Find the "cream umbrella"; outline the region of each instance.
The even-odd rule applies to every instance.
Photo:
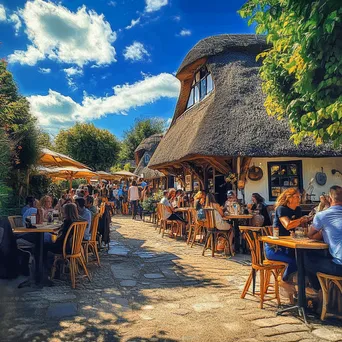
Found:
[[[89,167],[84,164],[77,161],[66,155],[56,152],[53,151],[46,148],[42,148],[44,149],[41,149],[41,154],[39,159],[38,162],[39,165],[47,167],[67,167],[71,166],[79,168],[84,168],[88,169]]]

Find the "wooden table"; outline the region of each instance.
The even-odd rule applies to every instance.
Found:
[[[225,215],[222,220],[232,220],[233,222],[234,236],[234,243],[235,253],[239,253],[240,249],[241,246],[244,253],[246,253],[247,249],[246,245],[244,240],[242,240],[242,244],[241,245],[240,238],[240,232],[238,222],[238,220],[243,219],[249,219],[253,218],[253,214],[238,214],[236,215],[232,214],[228,214],[230,215]]]
[[[44,238],[44,233],[55,233],[60,227],[62,223],[50,224],[45,223],[41,224],[37,224],[36,227],[38,228],[24,228],[24,227],[12,229],[14,234],[36,233],[40,233],[41,234],[39,236],[38,234],[39,242],[37,238],[37,243],[39,246],[39,256],[37,261],[36,276],[36,281],[39,285],[42,281],[43,269],[43,260]]]
[[[329,248],[329,247],[326,243],[306,238],[298,239],[293,238],[289,236],[280,236],[279,239],[273,239],[267,236],[259,237],[262,242],[289,248],[295,249],[296,255],[296,260],[298,271],[298,304],[294,306],[278,311],[278,314],[294,309],[298,309],[299,314],[302,316],[307,325],[307,322],[305,310],[306,306],[305,277],[304,260],[304,256],[306,251],[311,250],[325,250]]]

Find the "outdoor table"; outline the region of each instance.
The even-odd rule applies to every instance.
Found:
[[[37,263],[36,274],[36,282],[41,284],[43,272],[43,259],[44,237],[44,233],[55,233],[57,229],[59,229],[61,225],[61,223],[51,224],[44,223],[42,224],[38,224],[34,225],[38,228],[14,228],[13,231],[14,234],[36,233],[40,233],[39,238],[39,258]]]
[[[241,245],[240,242],[240,232],[238,222],[238,220],[243,219],[249,219],[253,218],[253,215],[251,214],[238,214],[236,215],[232,214],[228,214],[230,215],[225,215],[223,218],[223,220],[231,220],[233,221],[233,225],[235,240],[234,245],[235,249],[235,253],[239,253]],[[243,250],[246,250],[246,248],[245,244],[242,246]]]
[[[324,250],[329,248],[327,244],[323,242],[318,241],[307,238],[302,238],[298,239],[287,236],[280,236],[279,239],[274,239],[268,236],[260,237],[260,241],[271,244],[289,248],[295,249],[297,267],[298,269],[298,301],[297,305],[284,309],[278,310],[278,314],[294,309],[298,309],[299,315],[303,316],[302,317],[307,325],[307,322],[305,310],[306,304],[305,279],[304,259],[304,255],[307,250]]]

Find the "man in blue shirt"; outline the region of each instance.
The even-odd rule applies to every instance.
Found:
[[[92,218],[91,213],[85,206],[85,200],[83,197],[79,197],[75,199],[75,201],[77,206],[78,212],[80,219],[81,219],[88,222],[84,235],[84,240],[89,240],[90,238],[91,224]]]
[[[342,187],[338,186],[331,186],[329,194],[330,208],[316,214],[313,222],[313,226],[308,235],[311,239],[322,240],[329,245],[329,250],[330,254],[328,257],[316,254],[308,255],[306,256],[305,263],[306,270],[312,286],[315,290],[319,290],[320,286],[316,274],[318,272],[326,273],[331,275],[342,276]]]

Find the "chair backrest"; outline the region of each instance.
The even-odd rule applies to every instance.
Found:
[[[262,233],[260,232],[263,230],[249,230],[247,229],[242,232],[244,232],[244,236],[248,244],[249,248],[251,252],[252,264],[257,265],[262,265],[262,257],[260,244],[259,237],[260,237]]]
[[[264,226],[262,231],[262,235],[265,236],[272,236],[273,234],[273,227],[271,226]]]
[[[274,205],[268,205],[266,208],[268,214],[270,219],[270,221],[273,225],[274,215]]]
[[[160,210],[161,219],[166,220],[165,213],[167,210],[167,206],[163,204],[160,204],[159,209],[160,207],[159,211]]]
[[[205,215],[205,222],[204,224],[205,228],[210,229],[214,229],[216,226],[214,211],[214,209],[210,208],[205,208],[204,210],[203,208]]]
[[[16,228],[23,228],[23,217],[21,216],[8,216],[8,218],[10,225],[12,229],[12,230]]]
[[[91,236],[90,240],[92,241],[96,241],[98,228],[100,215],[99,213],[98,213],[93,216],[91,227]]]
[[[196,225],[198,222],[198,217],[197,212],[195,208],[190,208],[188,212],[188,219],[190,223],[191,224],[192,224]]]
[[[100,206],[99,215],[100,219],[102,217],[105,211],[105,204],[103,201]]]
[[[78,221],[72,223],[68,230],[63,243],[63,256],[65,259],[67,255],[75,256],[79,256],[81,254],[82,244],[82,243],[84,236],[85,231],[88,224],[88,222],[86,221]],[[71,248],[70,252],[68,251],[67,251],[69,239],[71,242]]]
[[[161,203],[157,203],[157,217],[158,221],[163,219],[162,210],[162,205]]]

